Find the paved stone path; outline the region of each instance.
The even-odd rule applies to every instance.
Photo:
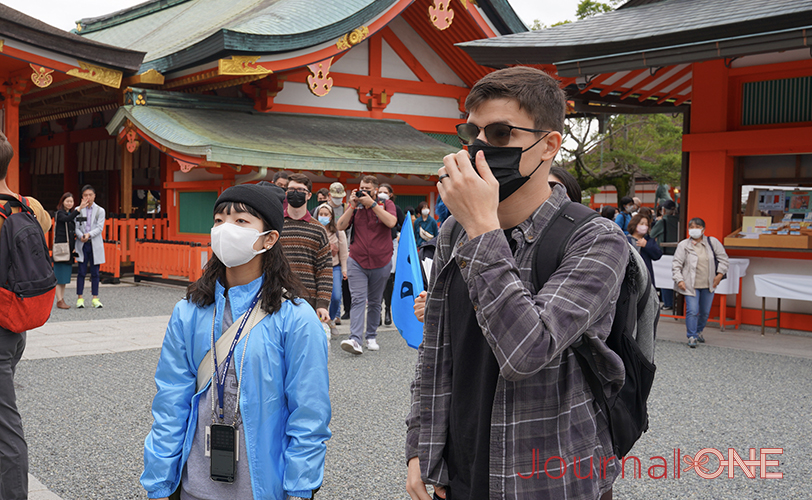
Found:
[[[333,400],[333,440],[329,446],[323,498],[338,498],[335,493],[342,492],[346,497],[403,498],[402,435],[404,408],[408,407],[408,384],[414,351],[405,347],[393,327],[381,327],[382,352],[353,357],[338,349],[338,341],[331,341],[331,396]],[[752,329],[720,331],[712,326],[705,331],[707,343],[694,351],[677,345],[685,343],[684,323],[663,317],[659,325],[658,380],[650,400],[652,419],[672,423],[677,418],[686,418],[685,426],[664,430],[661,424],[655,433],[644,435],[639,444],[640,452],[662,453],[683,442],[685,451],[695,442],[701,447],[720,427],[722,443],[734,438],[737,449],[742,438],[750,438],[750,434],[739,435],[735,426],[725,429],[725,425],[743,417],[735,413],[716,425],[709,415],[681,414],[692,407],[703,408],[717,400],[707,391],[723,390],[724,381],[715,382],[706,376],[720,364],[719,359],[745,364],[751,369],[763,363],[775,374],[784,365],[806,370],[812,357],[812,337],[770,333],[764,336]],[[104,289],[105,310],[70,311],[61,317],[57,310],[45,326],[29,332],[24,360],[39,364],[31,367],[50,367],[56,380],[64,372],[69,377],[87,363],[113,374],[109,365],[119,362],[134,364],[147,387],[174,301],[182,295],[183,289],[150,285],[122,285],[115,291]],[[785,420],[767,411],[756,426],[782,431],[770,442],[741,442],[742,447],[785,445],[788,451],[782,466],[790,462],[790,449],[797,454],[804,445],[789,444],[806,437],[788,436]],[[784,411],[794,412],[793,390],[783,386],[776,394],[763,393],[764,389],[733,386],[731,397],[741,400],[754,396],[759,403],[769,404],[768,400],[789,401]],[[126,498],[138,498],[137,469],[138,444],[146,432],[139,427],[134,436],[118,437],[121,446],[134,449],[127,478],[132,484]],[[616,490],[629,498],[638,498],[642,495],[663,496],[657,481],[627,481],[616,482]],[[33,500],[61,500],[31,475],[29,496]],[[380,470],[357,472],[355,460],[372,455],[382,463]],[[57,428],[44,427],[27,430],[38,443]],[[40,476],[54,487],[61,472],[53,471],[55,475]],[[109,485],[82,486],[82,495],[95,487],[101,491],[109,491]],[[132,306],[116,311],[106,304],[117,301]],[[363,484],[380,484],[380,490],[369,495]],[[795,496],[793,486],[783,498],[803,498],[803,489]],[[146,405],[150,396],[140,389],[136,394]],[[24,377],[19,377],[31,392],[38,388]],[[685,380],[699,392],[685,394]],[[117,358],[97,355],[123,355],[130,353],[137,357]],[[357,408],[373,409],[363,416],[356,415]],[[346,320],[339,328],[345,335],[350,329]],[[115,409],[131,416],[133,409]],[[70,491],[62,481],[59,491]],[[89,492],[88,497],[104,499]],[[768,433],[757,437],[764,441]],[[704,482],[694,486],[702,490]],[[773,358],[772,354],[790,358]]]

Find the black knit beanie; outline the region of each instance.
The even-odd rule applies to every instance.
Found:
[[[269,186],[262,186],[251,184],[242,184],[227,188],[217,199],[215,203],[215,207],[224,202],[240,203],[249,206],[258,212],[267,223],[270,229],[275,230],[281,233],[284,225],[284,218],[282,204],[276,191]]]

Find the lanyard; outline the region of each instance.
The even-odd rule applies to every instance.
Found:
[[[224,390],[226,377],[234,352],[246,323],[258,301],[261,294],[257,293],[243,317],[223,364],[222,378],[219,373],[216,352],[214,325],[214,316],[213,319],[211,349],[214,368],[212,376],[217,392],[219,411],[219,418],[224,421]],[[245,352],[247,345],[244,348],[243,357]]]

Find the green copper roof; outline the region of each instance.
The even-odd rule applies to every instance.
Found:
[[[160,144],[180,153],[201,157],[213,162],[285,169],[324,171],[371,172],[393,175],[436,175],[444,156],[459,150],[429,137],[402,121],[254,112],[250,100],[220,98],[137,89],[127,96],[141,95],[146,105],[125,105],[119,109],[106,128],[113,135],[129,119],[143,132]]]
[[[89,39],[147,53],[141,70],[154,69],[160,72],[182,69],[199,63],[233,54],[268,54],[295,50],[315,45],[341,36],[369,22],[394,4],[397,0],[343,0],[339,1],[307,0],[155,0],[104,17],[81,20],[79,33]]]

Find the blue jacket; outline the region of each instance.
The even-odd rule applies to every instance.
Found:
[[[322,485],[326,442],[332,436],[328,426],[331,416],[328,387],[327,344],[324,331],[313,309],[304,301],[284,301],[279,311],[264,318],[251,330],[240,392],[240,404],[254,499],[285,500],[285,495],[307,497]],[[222,332],[222,321],[225,302],[224,288],[217,282],[215,304],[202,308],[183,300],[176,305],[168,325],[155,376],[157,391],[152,407],[154,423],[145,441],[144,462],[145,468],[140,480],[150,498],[168,497],[179,485],[183,467],[189,455],[198,420],[198,400],[212,382],[199,392],[195,393],[197,368],[211,347],[212,314],[216,309],[215,330],[218,339]],[[230,288],[229,295],[234,321],[244,313],[261,286],[262,277],[246,285]],[[247,332],[243,332],[232,359],[239,377]]]
[[[631,220],[632,216],[628,212],[620,211],[615,217],[614,222],[618,224],[622,230],[624,234],[628,236],[629,234],[628,230],[628,226]]]

